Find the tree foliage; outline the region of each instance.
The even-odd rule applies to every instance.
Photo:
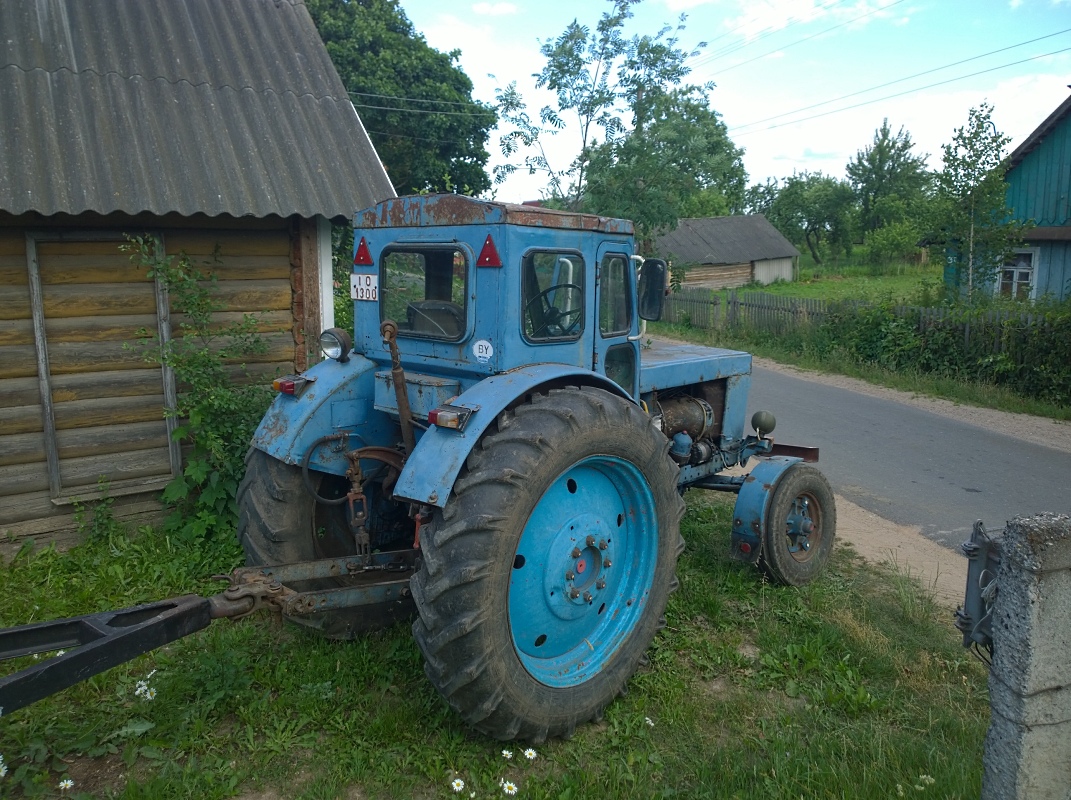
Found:
[[[887,117],[875,132],[873,142],[863,149],[846,165],[846,175],[858,202],[860,227],[865,234],[894,223],[902,223],[907,217],[911,207],[921,199],[930,181],[926,165],[927,157],[916,155],[912,152],[914,145],[909,134],[903,127],[893,136]]]
[[[650,148],[662,148],[681,154],[689,118],[703,127],[694,142],[703,151],[717,138],[728,143],[723,127],[701,98],[714,84],[695,86],[682,83],[690,72],[684,61],[699,52],[679,47],[686,17],[652,34],[626,36],[625,28],[638,0],[610,0],[610,5],[593,28],[574,19],[558,37],[541,45],[546,64],[536,76],[537,87],[553,91],[556,103],[542,107],[536,120],[530,115],[515,82],[498,93],[499,110],[509,129],[499,141],[504,155],[521,159],[495,168],[498,182],[519,169],[546,176],[549,197],[570,209],[582,209],[588,204],[592,169],[599,170],[599,197],[605,200],[611,186],[641,180],[651,186],[659,171],[639,174],[652,163]],[[579,140],[566,164],[553,164],[545,146],[549,138],[569,129],[568,123],[573,121]],[[609,176],[608,169],[619,165],[632,170],[632,178]],[[701,176],[693,182],[695,194],[707,188],[708,180]],[[740,160],[734,147],[723,168],[731,172],[733,159]],[[710,157],[701,152],[686,157],[693,164]],[[659,220],[671,216],[664,209],[651,215]],[[666,197],[653,197],[653,202],[665,206]],[[679,186],[664,192],[669,197],[683,188]]]
[[[497,120],[495,109],[472,100],[472,83],[456,63],[460,54],[457,50],[444,54],[430,47],[407,18],[397,0],[306,0],[306,4],[329,54],[359,112],[360,116],[396,190],[400,193],[460,190],[475,196],[490,188],[491,182],[484,168],[489,157],[485,144]]]
[[[848,183],[822,173],[805,172],[793,174],[780,183],[775,180],[750,188],[747,193],[749,210],[755,213],[763,213],[778,230],[797,246],[807,246],[816,264],[823,264],[823,257],[851,251],[854,209],[854,195]]]
[[[937,196],[934,239],[944,245],[946,252],[954,253],[959,265],[957,281],[971,303],[978,287],[991,282],[1013,248],[1021,243],[1024,224],[1011,217],[1011,212],[1006,203],[1007,183],[1005,179],[1007,166],[1003,151],[1011,139],[1000,132],[990,118],[994,107],[984,102],[979,107],[970,109],[967,124],[955,130],[951,142],[943,145],[943,168],[937,177]]]
[[[605,142],[591,150],[585,208],[598,213],[632,219],[642,243],[660,230],[672,229],[682,217],[718,216],[740,211],[743,207],[746,175],[741,159],[742,151],[733,145],[718,114],[708,107],[705,97],[694,91],[680,90],[660,95],[652,102],[645,102],[644,124],[616,139]]]

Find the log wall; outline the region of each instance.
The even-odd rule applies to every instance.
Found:
[[[222,310],[217,316],[221,325],[253,312],[268,351],[230,369],[239,380],[267,380],[306,362],[305,339],[316,323],[300,316],[306,277],[300,236],[315,224],[304,220],[244,221],[199,220],[195,226],[180,218],[101,218],[95,226],[80,219],[61,227],[39,217],[26,226],[11,218],[0,219],[0,554],[14,552],[25,537],[71,543],[77,501],[99,498],[99,482],[104,481],[118,517],[148,515],[159,512],[158,492],[180,466],[179,443],[172,443],[163,407],[175,395],[174,379],[159,365],[147,360],[136,342],[143,330],[160,335],[161,302],[167,295],[120,248],[123,230],[150,230],[161,234],[167,254],[184,251],[202,271],[215,273]],[[182,316],[169,307],[162,311],[175,335],[181,335]]]

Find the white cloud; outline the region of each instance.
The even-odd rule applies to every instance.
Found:
[[[487,2],[479,2],[473,5],[472,9],[475,14],[482,16],[505,16],[517,14],[518,10],[514,3],[504,2],[497,2],[493,3]]]

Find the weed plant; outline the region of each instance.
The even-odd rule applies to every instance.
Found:
[[[174,478],[164,490],[163,499],[173,509],[166,522],[168,532],[191,541],[230,537],[237,520],[236,491],[244,472],[244,456],[253,434],[272,398],[270,387],[236,379],[228,365],[236,365],[244,374],[244,359],[267,349],[257,330],[257,318],[247,313],[240,322],[221,324],[215,314],[223,309],[209,265],[202,269],[183,254],[163,256],[158,241],[149,236],[131,236],[124,249],[131,253],[131,261],[144,268],[167,289],[172,309],[183,315],[171,340],[163,342],[145,330],[140,345],[147,360],[171,367],[178,385],[178,406],[164,409],[164,415],[178,420],[173,437],[185,446],[182,473]]]
[[[581,727],[573,739],[536,746],[500,743],[473,733],[426,682],[417,650],[405,623],[349,642],[329,642],[263,616],[236,623],[224,621],[0,720],[0,752],[8,772],[0,783],[2,796],[58,796],[60,780],[73,780],[68,796],[142,798],[284,797],[289,798],[501,797],[554,798],[769,798],[978,797],[983,742],[988,716],[984,669],[962,651],[948,611],[938,611],[921,586],[866,565],[846,546],[837,546],[827,573],[803,590],[770,586],[754,568],[728,560],[731,498],[691,491],[682,531],[689,544],[679,564],[680,590],[671,597],[667,623],[625,696],[612,703],[601,722]],[[3,569],[0,626],[82,613],[190,592],[218,590],[207,576],[230,569],[239,559],[235,546],[193,547],[155,530],[128,536],[115,526],[66,553],[25,551]]]

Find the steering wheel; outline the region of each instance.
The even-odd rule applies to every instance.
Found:
[[[542,301],[545,307],[543,311],[544,319],[543,324],[529,334],[533,338],[545,330],[551,335],[549,327],[553,325],[557,326],[561,333],[556,335],[564,335],[573,331],[580,319],[583,312],[583,290],[581,286],[570,283],[553,285],[543,290],[525,304],[525,316],[530,318],[530,312],[533,305]],[[567,311],[562,311],[551,303],[548,298],[549,294],[558,290],[571,290],[577,292],[581,301],[577,308]]]

